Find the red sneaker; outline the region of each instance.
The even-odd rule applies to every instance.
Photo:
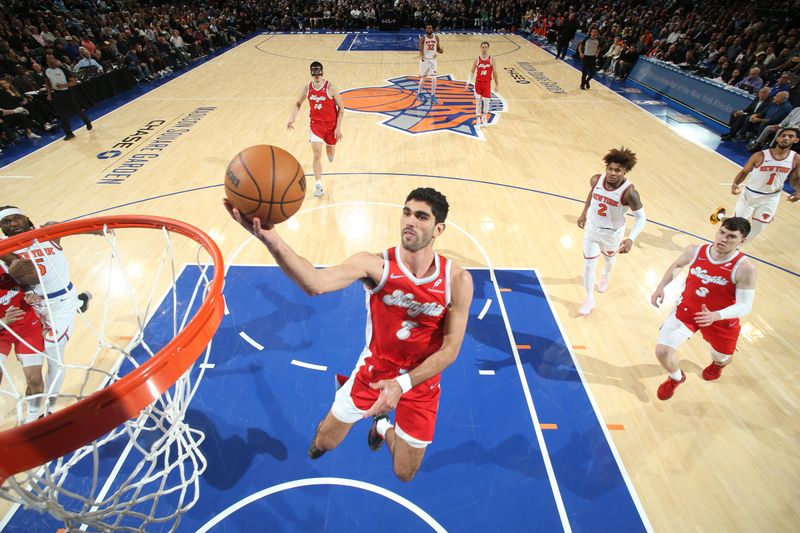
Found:
[[[702,377],[707,381],[712,381],[720,378],[724,367],[719,365],[712,361],[710,365],[705,368],[702,373]]]
[[[686,377],[685,372],[681,371],[682,380],[677,381],[672,378],[668,376],[667,380],[660,385],[657,391],[657,395],[660,400],[667,400],[671,398],[674,394],[676,388],[681,384],[686,381]]]

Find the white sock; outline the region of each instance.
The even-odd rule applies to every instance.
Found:
[[[751,230],[747,237],[747,243],[751,242],[762,232],[766,225],[766,224],[753,219],[751,219]]]
[[[616,262],[617,258],[616,254],[612,256],[604,256],[605,261],[604,262],[604,275],[610,277],[611,272],[613,269]]]
[[[387,418],[382,418],[376,422],[376,429],[378,433],[381,437],[385,439],[385,435],[387,430],[393,426]]]
[[[675,381],[681,381],[682,377],[682,372],[679,368],[675,373],[669,373],[670,378],[671,378]]]
[[[57,399],[63,384],[64,378],[64,350],[66,346],[66,340],[56,344],[45,341],[45,357],[47,364],[45,375],[45,387],[44,392],[46,397],[50,399],[51,406]]]
[[[725,354],[720,353],[714,350],[711,350],[711,354],[712,360],[720,366],[724,366],[728,364],[731,359],[731,355]]]
[[[490,99],[488,98],[482,98],[482,105],[484,118],[488,118],[488,116],[490,105]]]
[[[418,94],[420,94],[422,93],[424,77],[420,77],[420,80],[418,86]]]
[[[436,85],[436,76],[433,76],[431,79],[431,95],[435,95]]]
[[[41,401],[41,396],[34,399],[32,398],[27,398],[27,415],[26,413],[25,423],[31,422],[37,419],[39,414],[40,407]]]
[[[593,293],[596,277],[595,266],[596,268],[597,257],[592,259],[585,259],[584,268],[584,286],[588,300],[593,300]]]
[[[476,117],[477,117],[479,121],[482,117],[481,118],[482,112],[482,105],[481,100],[479,97],[476,101],[475,107],[476,111],[475,110]]]

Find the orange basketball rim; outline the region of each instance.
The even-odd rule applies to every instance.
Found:
[[[220,324],[224,314],[222,291],[224,276],[223,258],[215,242],[206,234],[192,225],[168,218],[138,215],[117,215],[78,220],[39,228],[11,238],[0,241],[0,256],[30,246],[35,241],[44,241],[97,230],[123,228],[165,229],[194,240],[204,248],[213,260],[214,271],[207,295],[198,310],[182,331],[154,356],[114,383],[73,404],[36,421],[0,433],[0,484],[10,477],[58,458],[93,441],[112,430],[127,420],[135,417],[173,385],[191,366],[207,346]]]

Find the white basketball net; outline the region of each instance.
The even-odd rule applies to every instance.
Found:
[[[126,375],[180,333],[207,293],[210,277],[208,255],[200,244],[161,227],[162,238],[153,235],[159,230],[127,229],[103,232],[103,236],[66,236],[61,243],[74,273],[78,262],[91,265],[91,276],[75,282],[73,295],[90,289],[94,297],[86,314],[78,311],[68,345],[45,347],[43,371],[46,375],[48,366],[63,370],[65,379],[60,391],[54,392],[46,379],[44,393],[26,396],[26,380],[17,357],[0,358],[3,379],[0,389],[2,431],[25,421],[31,402],[40,404],[37,416],[47,409],[58,410],[76,402]],[[0,489],[0,497],[49,514],[64,522],[68,531],[86,529],[105,531],[147,531],[150,524],[165,524],[175,531],[181,517],[198,499],[198,478],[207,466],[199,447],[205,434],[184,424],[185,413],[204,371],[202,363],[197,372],[187,371],[175,384],[135,419],[131,419],[99,439],[48,464],[8,479]],[[189,297],[177,291],[176,255],[192,259],[199,274]],[[43,323],[53,324],[59,303],[46,297],[36,306]],[[50,243],[34,243],[32,250],[43,250],[40,263],[48,269],[49,258],[42,248]],[[146,327],[157,311],[159,324],[170,324],[155,331]],[[142,250],[143,231],[154,245]],[[13,325],[0,322],[21,343]],[[207,362],[211,344],[198,361]],[[64,288],[72,281],[63,279]]]

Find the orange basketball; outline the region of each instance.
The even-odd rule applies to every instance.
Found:
[[[298,161],[288,152],[278,147],[267,145],[256,145],[244,149],[235,156],[228,165],[225,176],[225,188],[226,196],[233,206],[249,219],[258,217],[263,225],[283,222],[299,210],[305,197],[306,182],[303,170]]]
[[[376,112],[381,111],[386,112],[403,110],[413,106],[417,98],[416,93],[410,90],[386,87],[378,87],[374,88],[365,88],[348,91],[342,95],[346,108],[357,111],[363,111],[367,112],[372,111]]]

